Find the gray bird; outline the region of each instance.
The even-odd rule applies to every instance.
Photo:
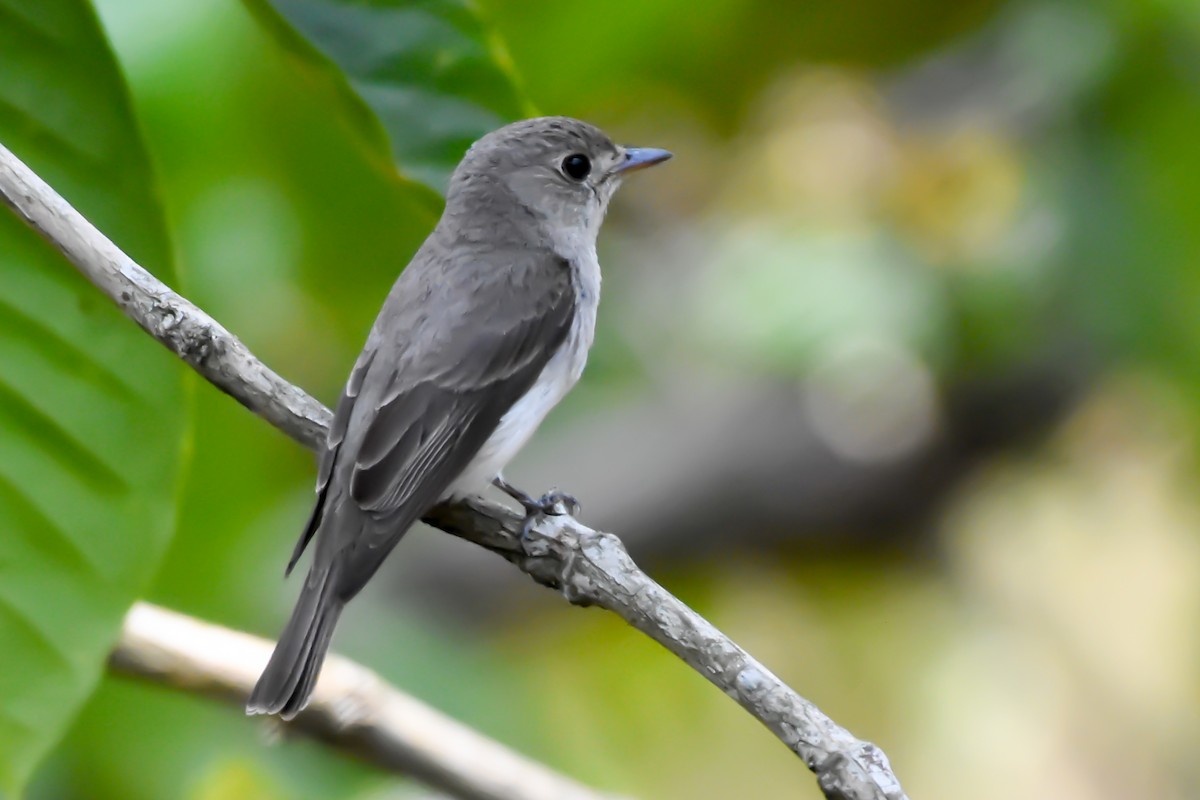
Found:
[[[610,199],[627,173],[669,159],[667,150],[619,147],[593,125],[569,118],[549,117],[517,122],[484,136],[469,149],[451,179],[442,218],[390,291],[341,396],[319,464],[315,506],[287,567],[289,575],[311,539],[316,538],[315,555],[294,610],[247,704],[247,713],[277,713],[288,720],[306,707],[343,606],[360,591],[412,524],[440,500],[478,494],[491,482],[522,503],[528,520],[553,511],[569,496],[553,493],[536,500],[506,483],[500,473],[581,375],[593,337],[601,278],[595,242]]]

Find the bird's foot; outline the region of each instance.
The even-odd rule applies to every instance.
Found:
[[[524,506],[527,512],[532,510],[545,515],[557,516],[561,515],[576,516],[581,508],[579,501],[571,494],[557,490],[552,490],[544,494],[530,505]]]
[[[579,513],[580,505],[575,497],[567,493],[556,490],[551,490],[536,500],[526,496],[529,502],[523,504],[525,515],[521,528],[521,539],[527,542],[531,537],[533,528],[540,520],[547,516],[558,516],[565,515],[573,517]]]
[[[541,517],[563,515],[574,516],[579,513],[581,506],[577,499],[568,493],[557,490],[551,490],[536,499],[505,481],[502,476],[497,476],[492,484],[521,504],[526,513],[521,528],[522,539],[528,539],[533,527]]]

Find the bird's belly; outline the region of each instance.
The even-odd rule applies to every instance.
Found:
[[[485,442],[475,457],[446,493],[445,497],[459,497],[477,495],[497,476],[526,443],[549,412],[577,382],[583,370],[592,336],[590,330],[580,330],[586,325],[576,325],[558,351],[550,359],[529,391],[516,402],[502,418],[497,428]]]

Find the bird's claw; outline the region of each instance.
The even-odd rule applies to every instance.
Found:
[[[543,494],[540,498],[523,504],[525,511],[525,515],[521,528],[521,536],[523,540],[529,540],[535,525],[543,518],[547,516],[574,516],[579,513],[581,506],[575,497],[567,493],[555,490]]]
[[[557,490],[552,490],[535,499],[507,482],[502,476],[498,476],[493,480],[493,484],[521,504],[525,513],[521,528],[521,536],[523,540],[528,540],[535,524],[545,516],[576,516],[582,507],[573,495]]]
[[[542,514],[554,516],[563,515],[576,516],[581,509],[579,501],[571,494],[557,490],[551,490],[536,501],[536,509]]]

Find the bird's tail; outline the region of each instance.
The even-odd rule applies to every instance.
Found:
[[[246,707],[247,714],[278,714],[285,719],[291,719],[306,706],[318,676],[344,603],[335,590],[335,569],[310,572],[291,616],[265,669],[249,697]]]

